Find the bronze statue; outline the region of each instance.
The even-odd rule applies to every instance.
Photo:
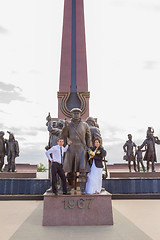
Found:
[[[57,141],[61,134],[62,129],[64,125],[64,120],[61,120],[61,119],[57,121],[53,121],[52,123],[51,119],[50,112],[46,119],[48,120],[47,124],[46,124],[48,128],[49,134],[49,139],[48,146],[45,147],[46,150],[50,149],[53,146],[57,145]]]
[[[155,172],[155,162],[157,162],[155,146],[155,142],[156,144],[160,144],[160,139],[159,141],[158,137],[154,137],[153,135],[154,131],[150,129],[148,129],[147,132],[147,137],[146,139],[140,147],[141,150],[144,146],[146,151],[144,158],[145,161],[147,161],[147,173],[149,170],[149,165],[151,161],[152,164],[152,172]]]
[[[102,139],[101,134],[99,129],[96,125],[96,123],[93,117],[89,117],[86,119],[86,123],[89,125],[92,139],[92,145],[94,145],[94,140],[95,138],[99,138],[101,141],[101,146],[102,144]]]
[[[77,108],[73,108],[71,111],[72,117],[71,121],[68,124],[66,121],[66,125],[62,130],[61,138],[62,137],[65,139],[69,138],[72,142],[72,144],[66,154],[64,162],[64,171],[68,173],[69,173],[70,177],[68,181],[69,181],[70,189],[73,185],[73,174],[79,172],[79,178],[81,193],[84,194],[85,192],[86,179],[86,175],[87,171],[89,171],[89,165],[87,161],[87,152],[88,148],[90,148],[92,144],[91,141],[91,135],[89,127],[87,123],[81,121],[81,109]],[[88,166],[88,170],[87,169]]]
[[[15,158],[19,156],[19,147],[17,139],[16,141],[14,136],[13,133],[7,131],[9,134],[9,140],[7,140],[6,147],[7,158],[8,164],[8,171],[9,173],[12,169],[12,172],[15,172]]]
[[[124,157],[124,160],[128,161],[129,172],[130,171],[131,173],[131,162],[133,161],[134,168],[135,172],[137,171],[136,168],[136,164],[134,154],[134,146],[136,149],[136,145],[132,140],[132,135],[130,134],[128,134],[128,142],[127,140],[123,147],[124,151],[126,154]]]
[[[141,150],[140,146],[138,146],[138,150],[137,148],[135,155],[135,160],[137,157],[137,164],[138,172],[140,172],[140,164],[141,164],[143,171],[144,172],[145,172],[145,168],[143,162],[143,157],[142,152],[145,152],[145,150]]]
[[[46,119],[47,121],[46,126],[48,127],[49,135],[49,140],[48,145],[44,148],[47,150],[48,150],[52,147],[57,145],[57,141],[61,134],[63,126],[64,126],[64,120],[61,120],[61,119],[57,121],[54,121],[52,122],[50,113],[49,113]],[[49,178],[51,178],[51,163],[49,160]],[[60,179],[57,173],[57,184],[60,190]],[[48,192],[52,192],[52,187],[51,187],[46,191]]]
[[[154,131],[155,130],[151,127],[148,127],[147,131],[146,136],[150,136],[153,137]]]
[[[2,131],[0,131],[0,172],[2,172],[2,169],[4,164],[5,150],[5,144],[6,142],[4,138],[5,133]]]

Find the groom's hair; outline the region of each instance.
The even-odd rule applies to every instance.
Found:
[[[61,139],[62,140],[64,141],[64,138],[63,137],[59,137],[57,140],[58,143]]]

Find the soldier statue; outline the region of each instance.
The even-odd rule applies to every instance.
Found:
[[[124,160],[128,161],[129,172],[130,171],[131,173],[131,162],[133,161],[134,168],[135,172],[137,171],[136,168],[136,164],[134,154],[134,146],[136,149],[136,145],[132,140],[132,135],[130,134],[128,134],[128,142],[127,140],[123,147],[124,151],[126,154],[126,156],[124,156]]]
[[[155,172],[155,162],[157,162],[155,146],[155,142],[156,144],[160,144],[160,140],[156,137],[153,136],[154,130],[150,128],[148,128],[147,132],[147,136],[145,140],[141,146],[140,147],[141,150],[144,146],[146,151],[144,158],[145,161],[147,161],[147,173],[149,170],[150,161],[152,164],[152,172]]]
[[[5,150],[5,144],[6,142],[4,138],[5,133],[2,131],[0,131],[0,172],[2,172],[2,169],[4,164]]]
[[[61,134],[62,129],[64,125],[64,120],[61,120],[61,119],[57,121],[53,121],[52,123],[51,119],[50,112],[46,119],[48,121],[46,125],[47,125],[49,133],[49,139],[48,146],[45,147],[46,149],[47,150],[51,148],[53,146],[57,145],[57,141]]]
[[[87,152],[88,148],[90,148],[92,144],[91,140],[91,136],[90,129],[87,123],[86,122],[82,122],[81,117],[81,109],[77,108],[73,108],[71,111],[72,117],[71,121],[68,124],[66,121],[66,125],[62,130],[61,138],[62,137],[65,139],[69,138],[72,142],[72,144],[66,154],[64,162],[64,171],[70,174],[70,177],[68,181],[70,186],[70,189],[73,185],[73,179],[74,173],[80,172],[79,173],[79,178],[81,193],[84,194],[85,192],[86,179],[86,175],[89,170],[89,165],[87,161]]]
[[[100,131],[98,127],[96,127],[96,123],[93,117],[89,117],[86,119],[86,123],[89,125],[92,139],[92,144],[94,147],[94,139],[96,138],[100,139],[101,143],[102,146],[102,139]]]
[[[64,120],[61,120],[61,119],[57,121],[54,121],[52,122],[50,113],[49,113],[46,119],[47,121],[46,126],[48,127],[49,135],[49,140],[48,145],[44,148],[47,150],[48,150],[54,146],[58,145],[57,144],[57,141],[61,134],[63,126],[64,126]],[[51,163],[49,160],[49,178],[51,178]],[[57,173],[57,180],[58,186],[60,189],[60,179]],[[48,192],[52,192],[52,187],[51,187],[46,191]]]
[[[12,172],[15,172],[15,158],[19,156],[19,147],[18,142],[19,141],[15,140],[14,134],[10,132],[6,131],[9,133],[9,140],[7,140],[6,146],[6,150],[8,165],[8,170],[6,171],[10,172],[12,169]]]

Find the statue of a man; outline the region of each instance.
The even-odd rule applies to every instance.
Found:
[[[49,113],[46,119],[47,121],[46,125],[48,129],[49,133],[49,140],[48,145],[44,148],[47,150],[48,150],[54,146],[57,145],[58,138],[60,137],[62,130],[62,129],[64,125],[64,120],[59,119],[58,121],[53,121],[52,122],[51,117],[50,113]],[[51,163],[49,160],[49,179],[51,176],[51,171],[50,173],[51,167]],[[48,192],[52,192],[52,187],[51,187],[46,191]],[[60,186],[60,181],[58,175],[57,176],[57,180]]]
[[[2,172],[2,169],[4,164],[5,150],[5,141],[4,137],[5,133],[2,131],[0,131],[0,172]]]
[[[95,138],[99,138],[101,141],[101,145],[102,143],[102,139],[100,131],[98,127],[96,127],[96,125],[95,121],[93,117],[89,117],[86,119],[86,123],[89,125],[92,139],[92,145],[94,145],[94,140]]]
[[[49,133],[49,139],[48,146],[46,146],[46,150],[50,149],[53,146],[57,145],[57,141],[61,134],[62,129],[64,125],[64,121],[62,120],[61,119],[56,122],[57,121],[52,122],[50,118],[49,121],[48,120],[47,125]]]
[[[126,159],[124,159],[128,161],[129,172],[130,171],[131,173],[131,162],[133,161],[134,168],[135,172],[137,171],[136,168],[135,156],[133,155],[135,155],[134,152],[134,146],[136,149],[136,145],[132,140],[132,135],[130,134],[128,134],[128,142],[127,140],[123,147],[124,151],[126,154]]]
[[[72,117],[71,121],[62,129],[62,133],[61,136],[65,139],[69,138],[72,142],[72,144],[66,154],[64,162],[64,171],[68,173],[75,173],[79,172],[79,178],[81,193],[83,194],[85,193],[86,177],[87,169],[87,165],[90,166],[87,163],[87,149],[91,147],[92,143],[91,142],[91,135],[89,127],[87,123],[81,121],[81,109],[77,108],[73,108],[71,111]],[[73,182],[73,179],[69,183],[71,186]]]
[[[159,141],[158,137],[154,137],[153,135],[153,131],[147,131],[147,137],[143,143],[140,147],[141,150],[144,146],[146,150],[146,152],[144,158],[145,161],[147,161],[147,173],[149,170],[149,165],[151,161],[152,164],[152,172],[155,172],[155,162],[157,162],[156,153],[155,147],[155,143],[158,144],[160,144],[160,139]]]
[[[12,169],[12,172],[15,172],[15,158],[19,156],[19,147],[17,139],[16,141],[14,136],[13,133],[8,132],[9,134],[9,140],[7,140],[7,144],[6,151],[7,155],[8,167],[8,171],[9,173]]]

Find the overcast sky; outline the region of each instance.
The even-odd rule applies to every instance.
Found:
[[[145,138],[147,126],[152,126],[155,130],[155,135],[160,136],[160,115],[159,111],[160,75],[160,36],[159,32],[160,14],[160,0],[84,0],[86,33],[87,55],[89,90],[91,94],[90,103],[90,115],[97,118],[103,136],[105,148],[108,152],[109,163],[122,162],[123,154],[122,146],[127,139],[127,134],[131,133],[136,144],[141,144]],[[44,149],[48,141],[48,133],[46,127],[46,117],[49,111],[52,117],[57,117],[57,95],[59,80],[63,12],[64,0],[0,0],[0,130],[14,132],[20,146],[20,156],[16,162],[43,163],[47,165],[47,160],[44,154]],[[158,159],[160,163],[160,146],[157,146]],[[4,137],[8,138],[7,132]]]

